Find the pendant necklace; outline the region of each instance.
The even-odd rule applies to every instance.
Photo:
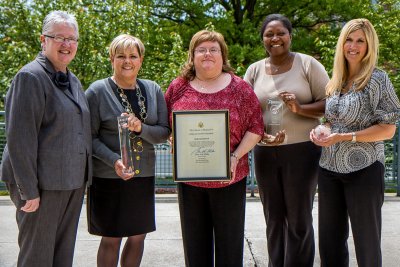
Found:
[[[284,62],[280,65],[276,65],[271,62],[271,60],[270,56],[266,62],[266,67],[270,66],[269,67],[270,71],[274,74],[275,74],[279,71],[282,66],[286,65],[287,61],[291,56],[291,55],[290,51],[287,56],[286,56],[282,62]]]
[[[207,91],[207,87],[205,86],[204,86],[203,82],[212,82],[218,79],[223,73],[222,71],[221,73],[217,75],[217,76],[207,80],[200,79],[197,75],[195,76],[198,81],[197,82],[200,86],[200,90],[203,91]]]
[[[341,93],[346,93],[352,90],[355,90],[355,83],[352,79],[347,81],[346,81],[342,83]]]
[[[274,74],[278,72],[281,66],[276,66],[271,63],[269,59],[269,63],[268,61],[270,69],[273,74],[274,72]]]

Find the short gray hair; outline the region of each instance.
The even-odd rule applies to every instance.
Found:
[[[51,11],[45,18],[43,22],[42,30],[42,34],[47,34],[51,33],[53,26],[57,24],[62,24],[64,23],[70,26],[75,29],[76,33],[76,37],[79,38],[79,33],[78,24],[74,15],[71,14],[64,11]]]

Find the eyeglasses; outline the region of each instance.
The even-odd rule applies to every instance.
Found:
[[[208,52],[212,55],[216,55],[220,53],[221,51],[220,49],[214,48],[206,49],[208,48],[198,48],[200,49],[196,49],[195,51],[197,54],[204,55]]]
[[[46,37],[53,39],[55,42],[60,43],[66,42],[67,43],[72,44],[76,44],[78,41],[78,39],[71,37],[67,38],[60,36],[55,36],[47,35],[43,35]]]

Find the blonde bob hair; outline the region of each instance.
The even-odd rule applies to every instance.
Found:
[[[198,46],[204,42],[208,41],[213,42],[218,42],[221,49],[221,53],[223,61],[222,70],[224,72],[230,72],[234,70],[230,65],[228,59],[228,48],[223,36],[220,32],[206,30],[202,30],[193,35],[189,45],[188,58],[181,71],[180,76],[185,79],[190,81],[194,79],[196,75],[196,71],[194,65],[194,56],[195,50]]]
[[[375,29],[369,20],[362,18],[360,19],[354,19],[346,23],[342,29],[337,43],[334,61],[332,77],[326,87],[326,91],[327,95],[331,95],[340,90],[342,86],[348,79],[349,71],[347,62],[344,55],[344,45],[349,35],[353,32],[361,29],[364,33],[366,37],[367,51],[361,62],[361,68],[359,74],[354,78],[355,90],[362,90],[368,82],[377,63],[378,58],[379,42]]]
[[[140,57],[143,58],[145,53],[145,48],[142,42],[139,38],[132,36],[128,34],[122,34],[114,38],[110,45],[109,50],[109,54],[111,59],[114,58],[117,53],[123,53],[126,49],[136,48],[138,52]]]

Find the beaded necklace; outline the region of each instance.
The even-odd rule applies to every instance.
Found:
[[[138,103],[140,110],[139,114],[140,116],[140,120],[144,123],[147,117],[147,111],[145,105],[145,99],[138,84],[136,83],[135,89],[137,98],[138,98]],[[131,131],[130,131],[129,135],[131,142],[131,147],[133,151],[133,152],[140,153],[143,151],[143,143],[142,138],[137,136],[135,132]],[[119,87],[117,83],[113,80],[117,87],[117,93],[118,91],[120,98],[121,96],[122,103],[121,103],[125,111],[129,114],[134,114],[131,104],[129,102],[128,98],[123,89]],[[141,159],[140,155],[135,155],[134,157],[137,162]],[[139,174],[140,170],[136,168],[135,169],[135,174]]]

